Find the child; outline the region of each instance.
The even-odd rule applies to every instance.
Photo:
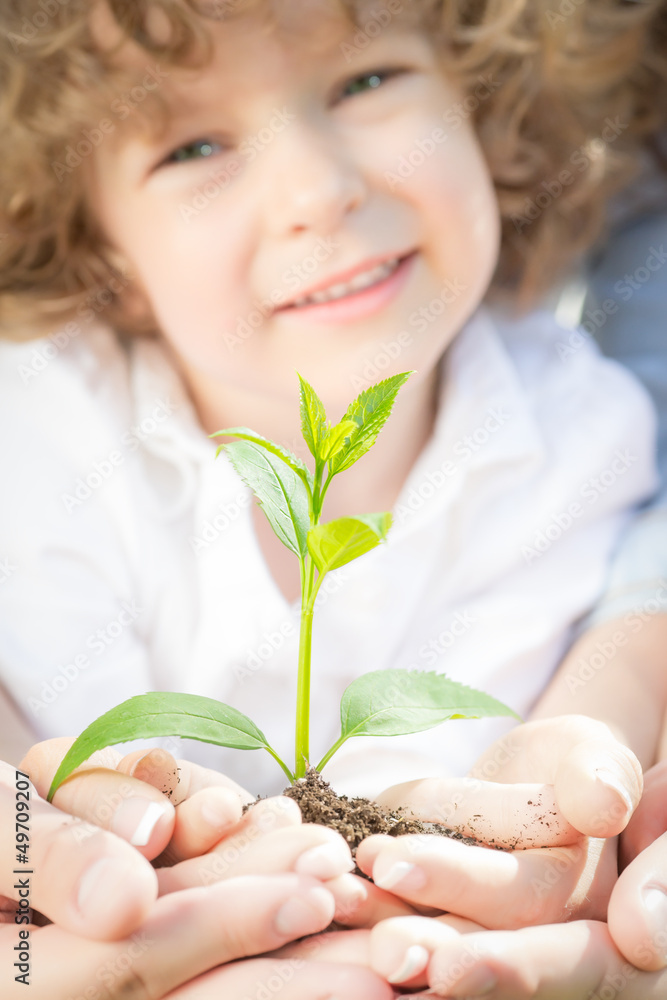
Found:
[[[295,368],[312,382],[336,417],[359,387],[393,372],[415,369],[375,450],[332,488],[328,515],[394,508],[396,525],[387,546],[335,574],[316,615],[313,713],[323,748],[337,737],[335,702],[345,685],[364,670],[395,666],[438,669],[501,698],[522,714],[534,703],[568,640],[571,624],[591,605],[601,585],[607,558],[632,506],[653,490],[652,412],[630,377],[583,342],[574,352],[547,312],[517,318],[481,304],[493,287],[529,290],[591,236],[620,126],[598,134],[590,123],[601,106],[594,87],[582,105],[573,58],[566,91],[549,82],[555,115],[541,126],[546,98],[537,69],[559,33],[537,28],[532,58],[517,61],[508,38],[490,55],[483,34],[469,43],[465,13],[432,2],[385,10],[380,20],[362,5],[353,24],[337,4],[227,4],[196,13],[190,4],[98,4],[91,14],[66,5],[48,17],[26,1],[3,14],[5,159],[0,318],[9,338],[1,353],[4,468],[11,471],[2,497],[0,677],[37,737],[76,732],[122,698],[154,688],[188,691],[220,698],[249,713],[285,754],[291,732],[297,640],[294,567],[249,502],[247,490],[207,436],[224,426],[248,425],[296,449],[299,429]],[[381,745],[357,739],[328,770],[339,791],[374,793],[392,781],[466,771],[480,750],[507,726],[491,721],[465,723]],[[268,759],[188,745],[186,755],[217,766],[257,793],[279,789],[281,775]],[[519,93],[533,97],[517,115]]]

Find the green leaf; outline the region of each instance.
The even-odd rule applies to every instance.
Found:
[[[237,427],[222,430],[211,435],[212,438],[223,436],[233,436],[254,443],[280,458],[296,473],[312,492],[313,478],[309,469],[298,457],[288,450],[245,427]],[[217,449],[216,458],[227,446],[223,444]]]
[[[345,691],[341,703],[341,737],[346,739],[353,736],[370,735],[377,736],[404,735],[428,730],[449,719],[461,718],[465,719],[504,716],[519,718],[514,711],[490,696],[434,672],[398,670],[368,672],[352,682]]]
[[[321,446],[320,456],[322,461],[331,461],[332,457],[338,453],[345,445],[347,441],[357,429],[357,425],[354,421],[344,419],[329,430]]]
[[[96,751],[114,744],[139,739],[174,735],[236,749],[266,749],[275,756],[264,735],[248,717],[231,707],[214,700],[194,695],[168,692],[154,692],[131,698],[115,707],[100,717],[84,730],[67,753],[55,775],[48,796],[49,802],[64,779]]]
[[[329,466],[331,473],[336,474],[349,468],[373,446],[380,432],[391,413],[397,393],[413,372],[406,372],[391,377],[380,382],[361,393],[349,406],[343,419],[353,421],[357,426],[356,432],[352,432],[347,446],[341,449],[330,462]]]
[[[307,551],[307,535],[310,525],[308,491],[301,478],[280,458],[255,443],[241,440],[223,446],[234,467],[245,483],[252,489],[278,538],[300,558],[305,558]]]
[[[312,386],[299,375],[300,385],[300,402],[302,433],[310,452],[316,459],[320,461],[320,446],[322,441],[326,436],[328,427],[325,409],[322,402]]]
[[[308,549],[320,573],[323,574],[340,567],[376,547],[386,536],[392,521],[391,514],[387,513],[362,515],[357,517],[344,517],[311,529],[307,536]]]

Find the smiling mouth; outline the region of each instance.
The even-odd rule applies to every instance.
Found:
[[[280,308],[280,311],[301,308],[335,302],[347,298],[352,298],[386,281],[397,271],[403,262],[414,254],[410,253],[403,256],[392,258],[365,271],[355,276],[348,281],[338,283],[329,287],[298,298]]]

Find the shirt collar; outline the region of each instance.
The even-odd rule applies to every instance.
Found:
[[[443,356],[437,412],[433,432],[406,481],[395,506],[395,537],[411,531],[412,527],[441,514],[468,481],[494,465],[544,461],[545,449],[543,438],[502,332],[502,323],[483,307],[473,316]],[[193,502],[199,479],[196,468],[213,462],[217,446],[200,427],[193,403],[180,376],[159,340],[138,339],[131,344],[131,389],[142,447],[153,462],[171,467],[162,478],[169,481],[169,501],[163,514],[167,520],[178,516]],[[227,462],[229,483],[238,491],[236,475]],[[169,415],[159,423],[154,419],[157,407]]]

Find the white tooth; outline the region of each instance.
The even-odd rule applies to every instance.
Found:
[[[349,293],[350,287],[349,283],[340,283],[327,290],[327,293],[330,298],[334,298],[343,296]]]
[[[357,276],[350,281],[348,287],[353,291],[359,290],[369,286],[377,281],[379,277],[384,276],[384,272],[380,271],[376,268],[373,271]]]
[[[315,292],[309,296],[294,301],[294,306],[299,307],[303,305],[324,303],[335,300],[375,284],[389,276],[396,268],[399,262],[397,257],[355,277],[349,282],[337,284],[326,290]]]
[[[312,295],[309,295],[307,301],[310,302],[314,302],[317,306],[322,302],[328,302],[331,296],[328,292],[313,292]]]

